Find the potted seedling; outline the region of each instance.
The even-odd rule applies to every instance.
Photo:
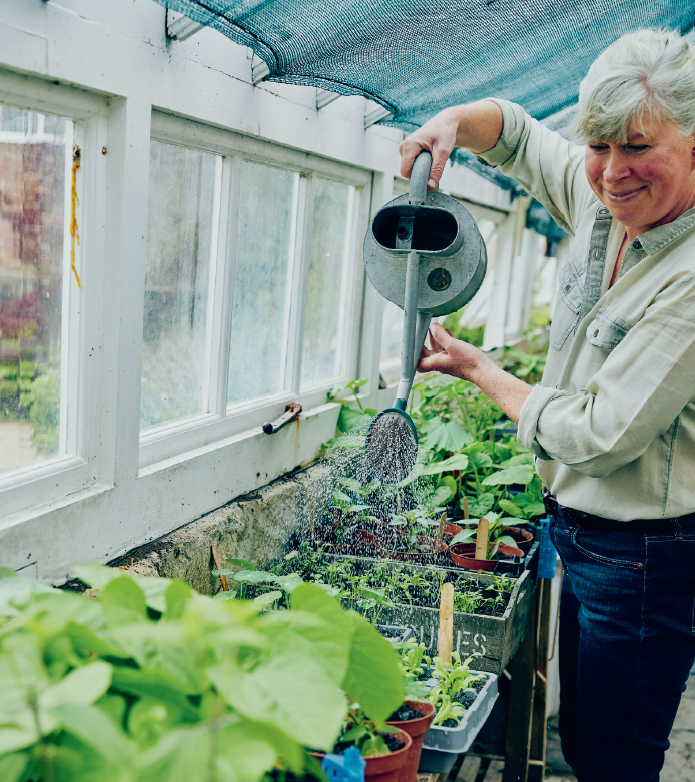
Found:
[[[460,567],[477,570],[494,570],[497,566],[499,560],[510,559],[515,556],[523,557],[524,552],[516,547],[514,539],[505,533],[507,519],[500,518],[497,514],[490,513],[486,518],[481,520],[475,519],[469,520],[470,528],[462,530],[451,540],[450,549],[451,558],[454,564]],[[480,534],[485,538],[481,543]]]
[[[431,728],[424,736],[421,770],[445,773],[450,770],[459,754],[468,750],[488,716],[497,697],[497,677],[493,674],[470,671],[470,665],[478,654],[470,656],[462,663],[458,652],[452,652],[452,665],[448,666],[438,656],[433,659],[433,679],[428,698],[436,709]]]
[[[392,726],[385,725],[380,729],[364,715],[357,704],[353,704],[345,719],[342,731],[333,749],[333,754],[342,754],[351,746],[357,747],[365,761],[364,776],[365,782],[399,782],[400,772],[406,762],[413,741],[408,733]],[[312,754],[323,759],[324,753],[312,752]]]

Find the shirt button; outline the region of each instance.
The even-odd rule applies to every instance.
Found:
[[[565,289],[564,289],[566,293],[570,291],[571,287],[571,285],[569,284],[567,285],[566,285]]]
[[[599,332],[599,331],[600,330],[596,329],[593,334],[593,338],[594,337],[598,336]]]

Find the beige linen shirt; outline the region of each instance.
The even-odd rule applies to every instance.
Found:
[[[562,275],[551,329],[547,364],[541,384],[533,388],[521,410],[518,439],[535,454],[539,477],[561,504],[606,518],[621,520],[671,518],[695,511],[695,208],[673,221],[644,233],[628,245],[616,284],[608,291],[603,272],[608,263],[612,271],[623,231],[589,187],[584,168],[584,150],[532,119],[520,106],[499,100],[504,117],[504,130],[495,148],[478,156],[518,181],[549,210],[558,223],[574,237]]]

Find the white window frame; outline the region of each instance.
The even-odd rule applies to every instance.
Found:
[[[179,421],[164,424],[141,431],[139,465],[142,470],[215,442],[237,436],[281,415],[289,402],[299,402],[305,412],[325,404],[327,389],[353,378],[357,367],[364,274],[361,258],[361,239],[368,225],[371,172],[277,144],[155,110],[152,114],[151,139],[223,156],[219,190],[220,218],[218,222],[215,260],[211,266],[207,325],[209,358],[206,382],[208,390],[208,411]],[[286,390],[231,406],[227,406],[227,376],[231,331],[236,223],[240,191],[239,164],[241,160],[258,163],[296,172],[300,175],[295,249],[288,289],[289,333]],[[356,201],[346,264],[343,269],[339,340],[340,369],[336,377],[302,387],[300,383],[304,322],[313,210],[314,183],[317,176],[355,187]]]
[[[62,289],[60,442],[67,454],[0,474],[0,505],[4,516],[86,488],[95,483],[99,440],[94,424],[97,416],[98,349],[101,339],[101,259],[104,248],[104,206],[105,168],[102,151],[107,142],[106,133],[107,99],[64,86],[49,83],[0,70],[0,103],[14,108],[64,117],[73,123],[73,142],[81,148],[81,161],[76,173],[76,184],[79,200],[77,219],[80,244],[76,246],[76,265],[82,286],[79,291],[71,268],[69,224],[72,145],[66,144],[66,187]]]

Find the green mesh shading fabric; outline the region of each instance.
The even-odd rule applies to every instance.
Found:
[[[383,121],[409,131],[417,128],[442,108],[492,95],[520,103],[532,115],[540,120],[558,114],[576,102],[579,84],[597,54],[621,35],[645,27],[677,29],[684,33],[695,27],[695,2],[689,0],[492,0],[184,0],[156,0],[198,22],[213,27],[236,42],[249,47],[268,64],[270,81],[313,86],[345,95],[361,94],[385,106],[393,115]],[[457,160],[480,171],[482,167],[461,155]]]

